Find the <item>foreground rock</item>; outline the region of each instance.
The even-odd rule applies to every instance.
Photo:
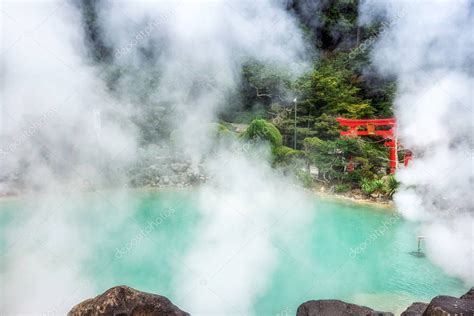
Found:
[[[68,316],[113,316],[117,315],[124,316],[189,316],[189,314],[181,310],[165,297],[153,294],[138,291],[126,286],[118,286],[108,290],[104,293],[92,299],[89,299],[75,306],[68,314]],[[409,306],[401,315],[406,316],[446,316],[450,315],[463,316],[467,316],[474,315],[474,288],[471,288],[468,292],[459,298],[447,296],[437,296],[428,304],[417,302]],[[339,300],[313,300],[304,303],[299,306],[297,310],[297,316],[330,316],[335,315],[394,316],[389,312],[379,312],[365,306],[361,306],[344,302]]]
[[[415,302],[406,309],[401,315],[402,316],[422,316],[428,306],[428,304],[420,302]]]
[[[472,298],[472,294],[473,288],[466,294],[468,298],[457,298],[449,296],[438,296],[432,299],[432,300],[426,309],[423,315],[436,316],[446,316],[450,315],[465,316],[470,316],[474,315],[474,299]],[[467,295],[470,293],[471,291],[471,295]]]
[[[452,315],[463,316],[474,315],[474,287],[459,298],[448,296],[438,296],[433,298],[429,304],[421,303],[414,303],[405,310],[400,316],[445,316]]]
[[[170,315],[181,316],[188,316],[189,314],[181,310],[165,297],[136,290],[126,286],[118,286],[108,290],[104,293],[94,298],[85,301],[73,307],[67,316],[98,316],[102,315],[140,316],[166,316]]]
[[[472,287],[468,292],[460,297],[461,299],[465,299],[474,300],[474,287]]]
[[[453,315],[460,316],[474,316],[474,287],[459,298],[447,296],[438,296],[432,299],[429,304],[418,302],[412,304],[400,315],[405,316],[449,316]],[[392,313],[375,311],[369,307],[352,304],[337,300],[313,300],[300,305],[297,310],[297,316],[321,316],[344,315],[370,316],[381,315],[393,315]]]
[[[312,300],[314,301],[309,301],[300,305],[297,310],[297,316],[324,316],[343,315],[341,316],[350,315],[365,315],[376,316],[374,315],[387,316],[394,314],[387,312],[379,312],[365,306],[361,306],[344,302],[339,300]]]

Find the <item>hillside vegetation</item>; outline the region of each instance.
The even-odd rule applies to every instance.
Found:
[[[385,118],[393,116],[392,104],[396,86],[392,78],[382,78],[373,72],[369,60],[370,44],[386,24],[381,21],[364,28],[357,26],[357,1],[334,1],[320,9],[318,17],[323,22],[316,27],[311,27],[311,21],[301,17],[301,27],[305,30],[308,41],[312,42],[316,51],[321,52],[314,59],[310,68],[297,78],[293,78],[289,72],[275,65],[263,64],[249,59],[242,69],[242,82],[238,110],[223,113],[221,118],[226,121],[250,124],[247,135],[268,139],[272,147],[274,165],[294,174],[308,187],[323,185],[338,193],[343,193],[354,189],[367,196],[378,197],[391,197],[398,184],[388,169],[389,154],[388,148],[383,146],[384,139],[377,137],[349,138],[340,136],[341,129],[336,121],[337,116],[352,119],[373,118]],[[347,167],[350,162],[354,167],[354,171],[349,171]],[[310,174],[310,166],[317,171]],[[276,136],[275,127],[280,134]],[[296,4],[294,10],[299,12]]]
[[[357,24],[359,2],[354,0],[316,1],[293,0],[288,2],[287,10],[296,17],[309,47],[310,60],[309,65],[295,65],[294,69],[285,68],[280,65],[246,58],[240,70],[240,85],[236,91],[228,91],[225,103],[218,115],[217,134],[246,141],[258,139],[270,142],[273,165],[288,174],[294,174],[308,187],[320,185],[341,193],[357,189],[361,194],[391,197],[397,185],[395,179],[388,175],[389,149],[383,146],[384,140],[376,137],[352,138],[340,137],[340,128],[335,118],[342,117],[353,119],[364,118],[385,118],[393,116],[392,106],[396,85],[393,78],[382,77],[374,71],[369,58],[371,46],[379,35],[389,25],[383,19],[363,27]],[[156,102],[155,93],[161,78],[160,70],[152,67],[138,71],[131,65],[127,68],[110,63],[112,51],[102,39],[100,27],[95,23],[94,2],[85,2],[82,9],[85,17],[87,40],[92,50],[91,59],[106,68],[108,88],[118,95],[130,95],[133,102],[143,105],[143,109],[132,118],[139,128],[141,145],[144,147],[159,143],[164,139],[171,140],[171,144],[181,137],[186,137],[186,130],[175,131],[172,122],[176,120],[172,104]],[[213,80],[202,77],[189,91],[189,98],[203,89],[214,89]],[[152,63],[160,57],[143,51],[143,60]],[[302,66],[305,70],[295,75],[295,71]],[[127,83],[141,83],[124,85],[119,83],[125,79]],[[350,162],[354,169],[350,172],[347,167]]]

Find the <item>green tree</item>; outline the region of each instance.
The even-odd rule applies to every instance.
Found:
[[[322,179],[326,181],[345,181],[357,184],[364,178],[373,179],[380,175],[381,176],[386,174],[386,164],[388,160],[388,153],[386,149],[378,147],[374,144],[367,143],[359,138],[340,137],[333,141],[326,141],[316,137],[304,139],[306,154],[309,160],[318,167]],[[354,170],[349,173],[348,166],[349,162],[353,164]]]
[[[314,128],[316,136],[322,139],[329,140],[333,140],[339,137],[340,131],[339,125],[334,116],[330,116],[323,112],[319,117],[315,119]]]
[[[288,101],[285,94],[291,88],[291,82],[289,70],[274,64],[266,64],[253,60],[249,60],[244,65],[242,69],[242,87],[241,94],[245,110],[253,108],[255,104],[259,104],[263,105],[267,108],[273,103],[278,102],[283,103]]]

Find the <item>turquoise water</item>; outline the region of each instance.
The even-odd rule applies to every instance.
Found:
[[[299,304],[311,299],[333,298],[370,306],[375,309],[400,312],[414,301],[427,301],[439,294],[459,296],[469,289],[458,279],[447,276],[426,257],[419,258],[409,254],[417,249],[417,225],[394,216],[393,211],[313,198],[313,215],[302,229],[275,226],[271,244],[276,257],[276,262],[267,273],[269,280],[258,296],[251,300],[256,315],[294,315]],[[5,200],[0,203],[0,248],[2,255],[0,269],[3,276],[9,272],[12,254],[28,250],[33,246],[40,252],[45,242],[48,246],[43,255],[55,253],[55,264],[61,264],[62,246],[60,242],[49,242],[51,233],[62,240],[79,240],[80,244],[71,246],[70,253],[77,252],[79,258],[74,266],[97,294],[115,285],[125,284],[140,290],[165,295],[182,308],[182,298],[176,295],[176,274],[188,270],[191,276],[194,268],[182,262],[201,233],[200,228],[208,219],[206,213],[197,210],[197,195],[191,191],[149,192],[130,192],[125,199],[106,192],[73,198],[69,197],[37,215],[32,212],[35,201],[17,199]],[[69,229],[61,230],[58,226],[65,222]],[[45,235],[40,230],[46,225],[49,233]],[[196,280],[189,276],[190,289]]]

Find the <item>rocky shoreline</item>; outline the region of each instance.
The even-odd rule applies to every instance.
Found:
[[[146,148],[140,148],[137,153],[137,159],[133,164],[118,170],[110,170],[106,168],[102,171],[102,176],[107,180],[101,184],[111,188],[122,185],[121,181],[115,181],[117,174],[126,174],[129,181],[126,186],[132,188],[183,188],[196,186],[209,180],[203,165],[193,163],[171,146],[162,146],[154,145]],[[334,185],[315,183],[313,187],[307,190],[315,193],[322,198],[333,198],[342,201],[348,201],[357,203],[385,207],[393,208],[393,202],[385,197],[381,196],[369,196],[365,195],[359,190],[354,189],[343,193],[336,193]],[[0,198],[21,195],[31,193],[26,191],[21,173],[3,174],[0,173]],[[85,183],[82,187],[83,190],[93,189],[94,184],[89,182],[87,179],[83,179]]]
[[[345,192],[337,192],[335,185],[325,184],[317,184],[308,190],[312,192],[318,196],[324,199],[329,199],[344,202],[354,203],[385,208],[391,209],[395,209],[395,204],[391,198],[385,195],[377,194],[367,195],[363,193],[361,189],[352,189]]]
[[[322,199],[350,204],[357,204],[369,206],[371,207],[382,208],[389,210],[395,210],[395,205],[392,200],[382,201],[374,201],[374,200],[351,196],[334,193],[322,192],[315,190],[306,190],[311,194],[313,194]],[[167,189],[173,190],[174,189],[181,189],[192,188],[197,186],[200,184],[182,183],[177,184],[159,185],[146,185],[139,187],[131,187],[130,190],[142,190],[159,191]],[[9,192],[0,192],[0,200],[11,198],[20,197],[23,195],[28,195],[28,192],[15,191],[15,192],[7,191]],[[203,184],[206,179],[203,175],[200,180]]]
[[[109,170],[106,168],[102,173],[103,177],[109,179],[108,185],[112,188],[118,184],[115,180],[117,174],[126,174],[129,181],[127,187],[139,189],[144,188],[183,188],[197,186],[208,181],[208,176],[205,171],[203,165],[199,164],[195,165],[188,159],[186,159],[184,154],[179,152],[171,146],[157,145],[153,145],[146,148],[140,148],[137,153],[137,159],[133,164],[119,170]],[[355,189],[342,193],[336,193],[334,185],[315,183],[313,187],[307,190],[315,193],[322,198],[329,198],[337,200],[388,208],[394,208],[393,202],[385,197],[376,195],[372,196],[365,195],[359,190]],[[25,181],[20,173],[0,175],[0,198],[20,195],[29,193],[24,190],[23,182]],[[92,189],[94,185],[84,179],[86,183],[81,188],[85,190]]]
[[[184,187],[204,183],[207,179],[202,165],[194,165],[188,160],[183,158],[183,156],[176,153],[173,149],[166,147],[156,147],[151,150],[144,150],[139,152],[140,159],[127,171],[130,181],[131,187]]]
[[[165,297],[158,295],[139,291],[127,286],[118,286],[110,289],[94,298],[89,299],[73,307],[67,316],[110,316],[114,315],[129,316],[188,316],[190,314],[182,310]],[[470,316],[474,315],[474,286],[465,294],[459,298],[448,296],[437,296],[428,303],[415,302],[406,309],[401,315],[404,316],[446,316],[450,315],[463,316]],[[368,307],[349,303],[338,300],[311,300],[300,305],[297,310],[296,316],[301,316],[368,315],[373,316],[377,315],[384,316],[395,315],[391,312],[376,311]]]
[[[395,209],[395,203],[391,200],[378,200],[365,198],[358,195],[344,194],[340,194],[333,192],[323,192],[316,190],[309,190],[314,194],[320,198],[329,200],[333,201],[337,201],[352,204],[358,204],[375,207],[380,208],[391,209],[391,210]]]
[[[143,176],[143,177],[136,176],[130,189],[143,190],[179,189],[186,188],[192,188],[200,185],[208,180],[204,174],[192,172],[189,163],[175,164],[174,170],[177,170],[175,174],[158,176],[158,175]],[[352,204],[360,204],[379,208],[394,209],[395,205],[392,200],[382,199],[371,199],[358,195],[353,195],[350,193],[341,194],[329,191],[325,191],[315,188],[310,189],[306,189],[306,191],[322,199],[324,199]],[[23,191],[19,189],[11,190],[2,190],[0,185],[0,199],[12,198],[30,194],[35,192]],[[179,174],[180,170],[184,172]],[[87,191],[87,186],[84,191]]]
[[[140,148],[137,153],[137,159],[133,164],[117,169],[106,167],[100,171],[101,179],[101,186],[113,188],[114,187],[126,185],[126,187],[138,188],[149,187],[153,188],[174,187],[188,187],[198,185],[208,180],[202,165],[193,165],[189,159],[185,159],[183,154],[181,154],[170,146],[160,146],[154,145],[147,148]],[[0,197],[16,196],[31,193],[26,190],[24,175],[19,171],[7,174],[2,174],[0,169]],[[86,190],[94,188],[94,184],[84,177],[82,180],[84,185],[75,186],[81,189]],[[120,175],[127,175],[128,183],[124,184]]]

